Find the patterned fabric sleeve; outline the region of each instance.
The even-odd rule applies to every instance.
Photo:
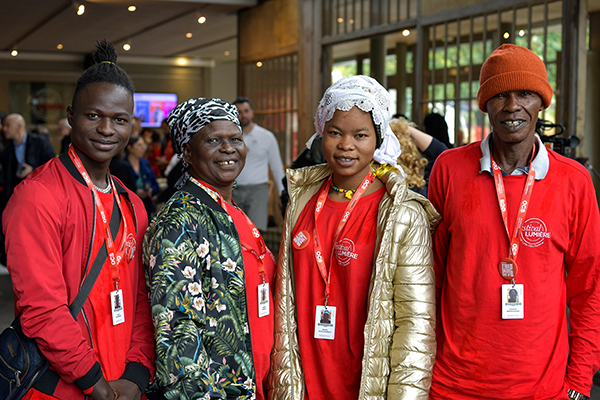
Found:
[[[250,398],[254,388],[251,355],[241,353],[235,348],[239,330],[243,331],[246,327],[233,327],[235,318],[229,311],[233,307],[231,299],[231,279],[223,280],[223,276],[234,275],[239,280],[236,261],[229,258],[224,262],[220,261],[219,247],[215,241],[213,229],[207,229],[205,222],[208,218],[194,206],[194,197],[186,196],[170,200],[150,227],[146,236],[144,250],[144,263],[149,274],[147,278],[151,292],[150,300],[155,329],[156,357],[156,384],[168,399],[228,398],[232,395],[241,399]],[[251,361],[244,363],[243,356],[249,357]],[[211,273],[211,268],[219,270],[217,274]]]

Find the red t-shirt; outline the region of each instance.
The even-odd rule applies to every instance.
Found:
[[[275,264],[270,252],[264,257],[266,273],[265,281],[269,283],[270,314],[261,318],[258,317],[258,285],[263,283],[259,275],[259,262],[255,255],[244,249],[243,254],[244,268],[246,276],[247,299],[253,357],[255,366],[257,386],[257,400],[266,399],[266,384],[270,366],[270,354],[273,346],[274,326],[273,294],[274,284]],[[260,249],[253,236],[244,214],[237,208],[228,205],[227,211],[233,220],[243,245],[253,248],[260,255]]]
[[[325,282],[321,276],[316,263],[314,249],[314,214],[318,193],[313,196],[302,212],[292,234],[292,238],[302,231],[308,238],[308,244],[302,249],[293,248],[299,347],[306,386],[305,399],[349,399],[358,398],[361,376],[364,341],[364,328],[368,311],[368,297],[376,237],[378,207],[386,189],[381,189],[360,199],[339,236],[332,262],[330,294],[328,305],[336,307],[335,340],[314,339],[316,306],[324,305],[325,295]],[[348,202],[338,202],[327,198],[317,226],[326,266],[329,267],[334,235]]]
[[[115,285],[111,276],[111,267],[108,257],[93,287],[88,299],[93,311],[94,324],[95,328],[92,332],[93,343],[96,356],[101,365],[105,378],[109,381],[119,379],[124,372],[126,355],[130,347],[134,316],[134,308],[137,298],[137,287],[133,288],[132,283],[134,271],[127,262],[120,262],[119,267],[119,287],[122,291],[122,299],[125,315],[125,322],[117,325],[113,325],[110,292],[115,291]],[[103,225],[98,216],[96,223],[96,227],[91,260],[94,260],[104,241]],[[121,199],[124,213],[127,222],[128,238],[135,240],[136,234],[133,216],[126,202]],[[107,215],[112,215],[114,202],[113,193],[107,194],[97,192]],[[116,239],[114,237],[115,248],[121,246],[124,229],[122,220]]]

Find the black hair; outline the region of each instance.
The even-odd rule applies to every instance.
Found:
[[[453,147],[449,140],[448,127],[444,117],[442,115],[435,113],[429,113],[424,119],[425,132],[438,140],[443,143],[449,148]]]
[[[381,132],[380,126],[376,124],[375,123],[373,116],[373,112],[371,111],[370,110],[369,114],[375,130],[376,136],[376,145],[375,149],[379,149],[381,147],[383,140],[383,136],[386,132]]]
[[[144,140],[143,139],[141,136],[135,135],[132,134],[129,139],[127,146],[125,147],[125,151],[128,156],[130,154],[129,147],[130,146],[134,145],[136,143],[140,140]]]
[[[247,103],[249,105],[250,109],[254,109],[253,108],[252,104],[249,98],[242,96],[241,96],[237,98],[232,102],[232,105]]]
[[[112,43],[106,41],[106,39],[103,39],[96,43],[96,50],[93,55],[95,64],[86,69],[77,81],[75,91],[73,96],[72,105],[74,105],[77,98],[88,85],[96,83],[110,83],[125,88],[132,96],[135,90],[133,82],[126,72],[116,64],[117,56],[115,49]]]
[[[8,115],[8,113],[4,111],[0,111],[0,125],[3,125],[4,123],[4,121]]]

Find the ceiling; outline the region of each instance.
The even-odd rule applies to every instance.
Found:
[[[1,0],[0,5],[0,52],[5,56],[16,48],[20,54],[16,57],[33,57],[37,59],[88,54],[94,50],[96,41],[105,38],[114,44],[121,59],[125,57],[152,57],[157,58],[187,57],[201,61],[205,60],[221,62],[237,60],[237,14],[239,10],[257,5],[257,0],[87,0]],[[79,4],[85,5],[85,13],[79,17],[77,12]],[[206,16],[206,22],[200,25],[197,20],[201,16]],[[123,49],[125,42],[132,46],[128,52]],[[137,6],[134,12],[127,11],[130,5]]]

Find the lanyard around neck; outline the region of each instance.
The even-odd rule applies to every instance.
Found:
[[[516,260],[519,248],[518,239],[519,241],[519,233],[525,219],[527,211],[530,201],[533,187],[535,180],[535,172],[533,164],[533,160],[535,152],[535,147],[531,158],[526,182],[523,191],[512,236],[510,234],[508,224],[507,205],[505,189],[501,170],[497,163],[495,162],[491,151],[490,152],[492,167],[495,183],[495,188],[502,217],[506,232],[510,241],[509,252],[508,258],[514,262]]]
[[[255,256],[258,260],[259,275],[261,278],[263,283],[265,283],[266,279],[265,257],[268,251],[263,239],[255,225],[241,208],[237,207],[244,217],[250,229],[258,247],[260,250],[260,254],[252,247],[247,244],[240,238],[240,242],[244,250],[249,252]],[[227,202],[222,197],[216,189],[206,182],[200,181],[190,176],[190,180],[195,184],[206,191],[212,198],[216,200],[223,209],[227,212],[228,206]]]
[[[116,190],[112,176],[109,175],[109,184],[112,190],[113,196],[116,202],[122,217],[124,229],[122,236],[121,244],[118,249],[115,247],[109,225],[109,219],[105,211],[99,196],[98,192],[95,188],[81,160],[75,151],[73,146],[70,145],[68,153],[74,164],[86,183],[89,189],[94,193],[95,205],[98,212],[100,214],[108,256],[111,267],[111,277],[117,290],[120,279],[119,266],[120,262],[124,259],[125,251],[125,245],[127,240],[128,232],[127,223],[120,198]]]
[[[331,271],[332,262],[335,244],[340,233],[348,221],[350,216],[356,205],[369,186],[373,181],[373,173],[371,169],[359,187],[346,207],[335,233],[329,261],[329,270],[324,261],[323,252],[317,229],[317,222],[322,212],[328,195],[329,189],[332,185],[332,177],[326,181],[322,188],[316,203],[314,215],[314,251],[315,257],[320,274],[326,284],[325,293],[325,306],[327,306],[328,300],[330,293]]]

